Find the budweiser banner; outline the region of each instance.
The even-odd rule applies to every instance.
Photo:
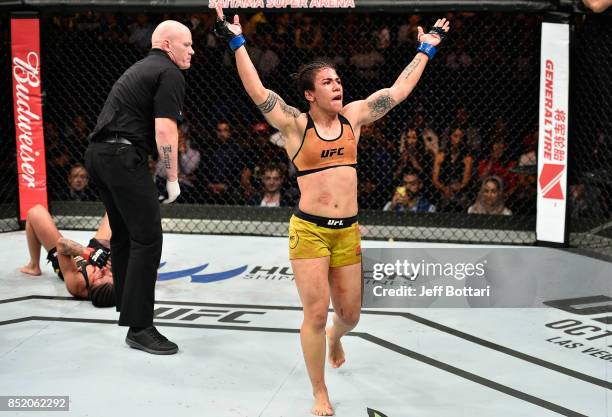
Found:
[[[538,241],[565,244],[565,231],[567,192],[568,129],[569,49],[569,24],[542,23],[540,82],[539,128],[538,169],[537,216],[536,235]]]
[[[12,59],[14,121],[16,130],[17,162],[20,204],[20,219],[25,220],[28,210],[34,205],[41,204],[47,208],[46,174],[41,93],[40,54],[39,21],[37,18],[12,18],[11,23]]]

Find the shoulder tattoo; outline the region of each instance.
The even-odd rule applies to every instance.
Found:
[[[285,101],[274,92],[268,89],[269,93],[268,98],[262,103],[257,106],[260,111],[265,114],[271,112],[275,106],[277,102],[279,103],[282,111],[284,115],[289,117],[296,118],[300,116],[301,112],[297,109],[293,107],[286,104]]]

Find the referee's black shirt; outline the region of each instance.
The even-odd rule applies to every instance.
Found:
[[[116,136],[127,139],[135,145],[145,150],[156,159],[158,155],[155,139],[155,118],[169,118],[181,121],[183,117],[182,109],[185,95],[185,82],[183,74],[162,49],[152,49],[146,57],[129,67],[113,86],[98,118],[96,126],[89,139],[94,142],[100,142]]]

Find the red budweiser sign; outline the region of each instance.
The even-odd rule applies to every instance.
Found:
[[[25,220],[28,211],[33,205],[40,204],[47,207],[46,173],[43,130],[43,124],[41,90],[39,19],[34,18],[13,18],[11,22],[12,62],[14,119],[16,132],[18,181],[19,185],[20,207],[20,220]]]

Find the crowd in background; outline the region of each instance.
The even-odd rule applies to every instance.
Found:
[[[454,23],[450,39],[427,69],[413,96],[386,117],[362,129],[359,145],[359,208],[400,213],[425,212],[457,212],[505,215],[534,215],[536,207],[536,169],[539,36],[538,15],[479,14],[463,13],[446,15]],[[87,137],[111,84],[129,65],[146,54],[156,22],[170,18],[181,21],[192,29],[196,54],[187,76],[186,121],[180,125],[179,164],[182,203],[275,206],[294,206],[299,198],[294,168],[286,156],[281,135],[270,128],[242,90],[228,49],[211,34],[215,13],[171,15],[88,13],[44,17],[42,24],[42,46],[44,65],[45,138],[50,199],[89,201],[98,199],[82,165]],[[307,106],[294,89],[290,75],[308,60],[325,60],[336,66],[345,88],[345,103],[362,98],[380,88],[389,86],[415,55],[417,26],[430,26],[435,16],[344,13],[338,14],[260,13],[241,16],[249,53],[265,85],[305,112]],[[581,184],[572,184],[570,199],[580,216],[601,214],[600,199]],[[151,175],[163,195],[163,170],[150,160]]]

